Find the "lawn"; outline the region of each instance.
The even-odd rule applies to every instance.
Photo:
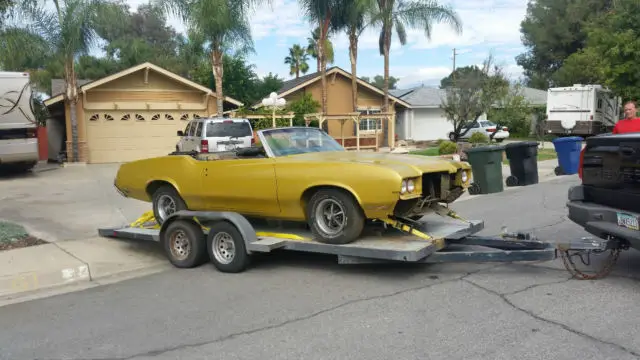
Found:
[[[546,148],[544,149],[538,149],[538,161],[550,160],[558,158],[554,148]],[[438,156],[439,154],[437,146],[413,151],[409,152],[411,154],[427,156]],[[509,160],[505,158],[503,161],[504,164],[507,165],[509,164]]]

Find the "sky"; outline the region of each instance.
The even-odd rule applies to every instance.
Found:
[[[514,81],[522,76],[522,69],[515,63],[515,57],[524,51],[520,38],[520,24],[526,13],[527,0],[441,0],[441,4],[450,4],[457,12],[462,22],[463,32],[457,35],[449,25],[437,24],[433,26],[431,40],[426,37],[423,30],[415,29],[408,30],[408,41],[403,47],[394,34],[390,54],[390,75],[400,79],[396,87],[403,88],[422,85],[437,86],[441,78],[450,74],[453,68],[453,49],[456,48],[456,67],[479,64],[491,53]],[[255,64],[255,71],[260,77],[273,72],[286,80],[293,78],[284,60],[290,47],[296,43],[305,46],[313,28],[306,20],[296,0],[272,0],[272,4],[259,7],[251,14],[250,20],[255,52],[248,57],[249,62]],[[367,76],[384,75],[384,58],[378,52],[378,32],[373,28],[363,33],[359,41],[357,76]],[[347,34],[335,34],[332,38],[336,60],[333,65],[350,71]],[[184,24],[170,16],[167,23],[180,32],[184,32]],[[133,9],[149,0],[128,0],[129,5]],[[310,72],[315,72],[317,66],[314,58],[309,59]]]

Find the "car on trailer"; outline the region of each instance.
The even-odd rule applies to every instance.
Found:
[[[155,220],[161,224],[172,214],[180,210],[232,212],[248,217],[271,220],[297,222],[308,226],[315,240],[331,244],[349,244],[359,238],[367,222],[378,219],[390,219],[414,221],[434,212],[440,203],[450,204],[460,197],[469,186],[471,167],[467,162],[443,158],[404,154],[357,152],[346,151],[338,142],[321,129],[306,127],[286,127],[258,130],[259,145],[215,153],[183,152],[121,164],[113,184],[123,196],[152,203]]]

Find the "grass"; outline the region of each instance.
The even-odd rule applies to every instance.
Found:
[[[538,149],[538,153],[537,158],[538,161],[542,161],[555,159],[557,158],[557,154],[555,150],[553,149],[546,148],[544,149]],[[503,164],[507,165],[509,164],[509,160],[507,159],[503,159]]]
[[[429,147],[431,148],[427,148],[413,151],[409,152],[410,154],[428,156],[440,156],[439,151],[437,147]]]
[[[546,148],[544,149],[538,149],[538,155],[537,157],[538,161],[551,160],[557,158],[557,154],[553,148]],[[427,156],[439,156],[438,147],[430,147],[428,148],[422,149],[409,152],[411,154]],[[503,164],[508,165],[509,164],[509,160],[505,158],[503,161]]]

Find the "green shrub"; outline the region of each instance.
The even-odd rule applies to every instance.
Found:
[[[488,143],[489,141],[489,137],[485,134],[478,132],[476,132],[472,134],[469,139],[469,143],[474,144],[484,143]]]
[[[457,144],[453,142],[447,140],[440,143],[438,150],[440,155],[452,154],[456,153],[457,149]]]

